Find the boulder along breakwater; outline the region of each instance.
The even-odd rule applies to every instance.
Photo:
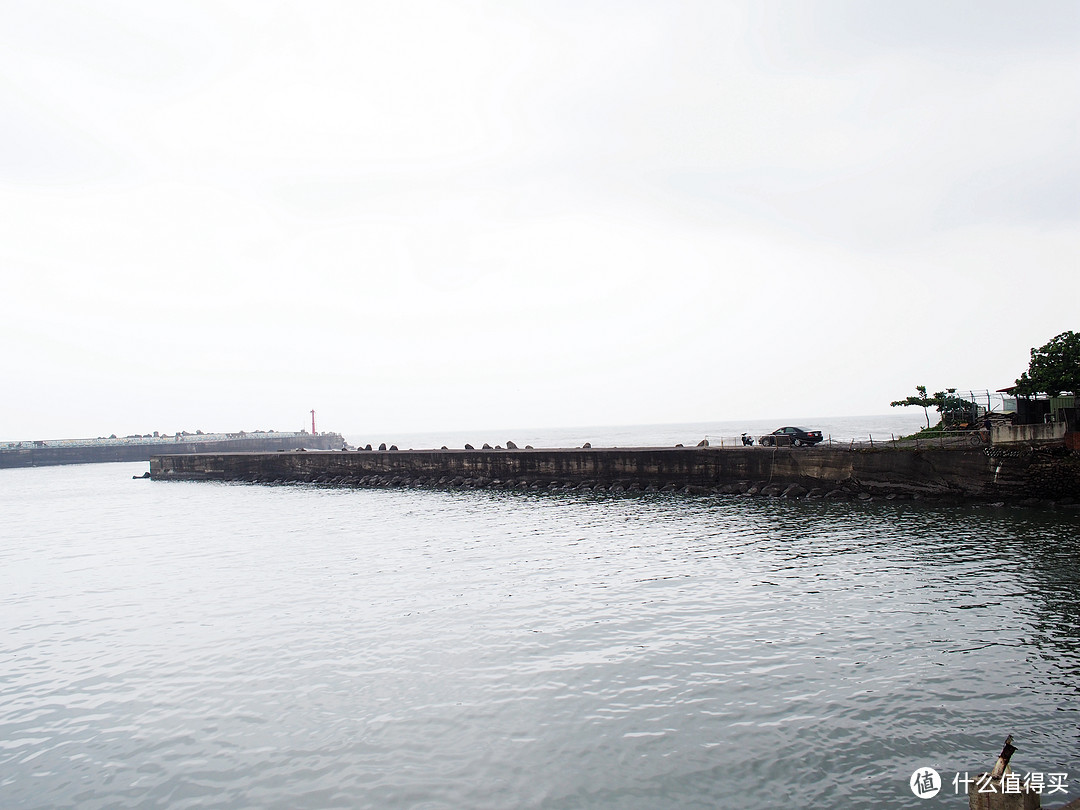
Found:
[[[693,495],[731,494],[838,499],[959,500],[1073,504],[1080,499],[1080,457],[1065,448],[1001,447],[938,450],[818,448],[712,448],[610,448],[479,450],[467,449],[249,453],[200,453],[185,455],[156,455],[150,458],[150,477],[155,480],[224,481],[277,484],[302,483],[352,487],[490,488],[512,490],[568,490],[616,492],[680,492]]]

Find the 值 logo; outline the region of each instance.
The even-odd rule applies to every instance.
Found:
[[[941,788],[941,779],[939,774],[934,768],[928,767],[920,767],[914,771],[909,781],[912,792],[921,799],[927,799],[937,795]]]

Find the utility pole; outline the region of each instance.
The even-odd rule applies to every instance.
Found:
[[[310,411],[311,415],[311,432],[313,436],[317,435],[316,432],[315,414],[315,410],[313,409]]]

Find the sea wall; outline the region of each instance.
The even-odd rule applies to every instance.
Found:
[[[27,446],[17,449],[0,449],[0,468],[24,467],[92,463],[149,461],[152,455],[166,452],[170,454],[194,454],[236,452],[275,452],[281,450],[296,450],[301,447],[310,449],[325,450],[340,448],[344,441],[340,434],[325,433],[317,435],[278,437],[268,434],[249,435],[232,439],[209,441],[185,441],[145,443],[104,443],[96,445],[54,446]],[[31,441],[23,445],[33,445]]]
[[[344,486],[464,486],[532,489],[681,490],[692,492],[759,492],[763,494],[881,496],[895,498],[956,497],[991,500],[1080,497],[1080,479],[1053,486],[1053,496],[1035,486],[1032,470],[1041,469],[1043,481],[1056,482],[1055,459],[1034,449],[856,450],[833,448],[704,448],[684,448],[513,450],[455,450],[251,453],[201,453],[193,455],[154,455],[150,462],[150,476],[156,480],[206,480],[275,483],[298,482],[334,484]]]
[[[1067,426],[1065,422],[1056,422],[1027,425],[1020,425],[1004,424],[994,426],[992,432],[993,445],[1023,443],[1037,443],[1044,442],[1059,443],[1063,441],[1067,432]]]

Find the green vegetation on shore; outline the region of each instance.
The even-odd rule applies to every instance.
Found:
[[[951,429],[972,411],[972,403],[957,396],[955,388],[949,388],[944,391],[935,392],[932,396],[928,396],[926,386],[916,385],[917,395],[913,395],[901,400],[890,402],[891,407],[919,406],[923,407],[927,423],[926,428],[913,436],[929,432],[939,433],[944,425]],[[931,428],[929,410],[933,406],[940,414],[938,426]]]
[[[1042,347],[1032,348],[1029,367],[1016,381],[1016,395],[1029,397],[1038,394],[1058,396],[1065,392],[1080,393],[1080,333],[1066,331],[1056,336]],[[933,436],[970,426],[976,410],[974,404],[956,395],[956,388],[950,388],[928,395],[926,385],[916,385],[916,394],[890,403],[891,407],[923,407],[926,418],[926,427],[904,439]],[[939,414],[938,424],[931,426],[929,408],[935,408]]]

